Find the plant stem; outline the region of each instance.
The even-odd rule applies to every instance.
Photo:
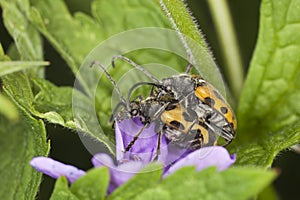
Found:
[[[221,48],[222,52],[225,62],[225,67],[227,79],[233,95],[237,101],[238,100],[241,92],[244,80],[244,72],[241,59],[239,48],[237,41],[236,35],[233,26],[232,18],[229,11],[228,5],[226,0],[208,0],[208,3],[216,29],[218,38],[221,44]]]
[[[173,27],[178,34],[182,42],[187,54],[187,59],[193,66],[197,72],[198,75],[207,80],[218,89],[219,92],[224,96],[226,91],[223,82],[222,77],[210,51],[208,48],[203,36],[199,30],[199,28],[188,11],[185,4],[182,0],[158,0],[161,7],[165,12],[171,23]]]

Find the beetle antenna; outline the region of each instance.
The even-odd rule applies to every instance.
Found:
[[[109,119],[109,121],[111,124],[113,120],[118,109],[122,106],[126,108],[126,105],[123,104],[123,102],[119,102],[114,108],[111,115]]]
[[[188,65],[186,67],[185,73],[189,74],[191,70],[193,67],[194,66],[190,63],[188,63]]]
[[[109,79],[116,90],[116,91],[120,98],[123,105],[125,105],[125,109],[128,111],[130,111],[130,107],[126,100],[122,94],[118,86],[109,73],[101,63],[97,61],[93,61],[90,66],[91,68],[94,65],[98,65],[96,66],[100,67],[107,77]]]
[[[137,69],[144,73],[147,76],[153,81],[158,84],[159,82],[159,80],[157,79],[152,75],[145,69],[141,66],[137,64],[128,58],[124,56],[120,55],[117,55],[113,57],[112,60],[112,66],[115,67],[115,61],[116,59],[120,59],[125,61],[136,68]]]
[[[159,86],[154,83],[146,82],[139,82],[137,83],[131,87],[128,93],[127,100],[129,102],[130,102],[131,96],[135,89],[140,86],[143,85],[150,85],[158,87]]]
[[[188,51],[187,54],[188,54],[187,57],[188,61],[188,65],[186,67],[185,73],[189,74],[191,70],[193,67],[192,61],[194,60],[193,57],[192,53]]]

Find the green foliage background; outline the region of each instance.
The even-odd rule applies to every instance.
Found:
[[[77,136],[71,131],[75,129],[71,106],[72,89],[75,73],[86,55],[99,42],[116,33],[133,28],[150,26],[171,27],[167,18],[155,1],[132,1],[129,5],[126,0],[112,1],[98,0],[92,1],[30,0],[20,0],[10,1],[0,0],[2,15],[0,30],[0,60],[0,74],[4,86],[1,91],[0,101],[1,105],[0,129],[0,168],[3,179],[0,195],[10,199],[34,199],[34,193],[38,188],[41,176],[28,165],[31,158],[37,155],[47,155],[50,149],[46,137],[51,138],[51,147],[50,156],[83,169],[90,169],[90,156],[85,150]],[[300,63],[299,59],[300,47],[300,33],[298,25],[300,21],[300,0],[280,1],[275,0],[253,1],[242,2],[235,0],[230,0],[229,4],[237,32],[243,68],[246,72],[250,66],[240,100],[235,102],[229,97],[236,107],[239,126],[238,137],[228,149],[232,152],[236,152],[238,156],[236,167],[219,174],[210,169],[197,174],[185,169],[176,175],[170,177],[160,185],[156,185],[160,171],[148,175],[152,182],[149,186],[140,181],[146,177],[137,177],[118,189],[110,198],[114,199],[124,195],[129,198],[146,198],[156,193],[165,199],[169,199],[169,192],[177,181],[189,177],[188,182],[182,182],[182,188],[176,189],[178,198],[183,193],[180,189],[191,188],[191,184],[200,188],[207,183],[207,188],[197,191],[206,199],[213,199],[221,196],[228,198],[245,199],[258,192],[273,179],[274,175],[264,170],[273,166],[282,168],[282,174],[275,182],[275,187],[281,197],[292,199],[291,194],[296,193],[299,180],[297,169],[299,165],[299,155],[292,153],[283,153],[273,162],[278,153],[300,142],[299,123],[300,106],[299,99]],[[226,76],[227,83],[234,78],[227,74],[226,61],[221,52],[227,50],[221,48],[206,1],[187,1],[192,12],[196,17],[219,66],[226,66],[221,69]],[[95,184],[89,185],[91,181],[96,182],[94,173],[104,178],[99,184],[107,185],[107,172],[101,169],[92,171],[86,177],[80,180],[69,189],[64,178],[58,179],[52,198],[59,199],[63,196],[72,199],[83,199],[95,195],[79,188],[93,188],[96,193],[95,200],[104,198],[104,189]],[[180,31],[195,39],[205,45],[180,1],[164,1]],[[158,58],[162,63],[173,66],[172,56],[153,52],[144,52],[130,55],[139,63]],[[97,136],[91,127],[86,127],[83,123],[82,130],[96,141],[105,143],[114,136],[111,130],[107,125],[106,135]],[[48,199],[54,181],[46,177],[42,183],[39,199]],[[276,199],[274,188],[270,186],[257,197],[264,199]],[[96,105],[103,113],[99,114],[100,121],[107,121],[108,106],[104,103]],[[138,190],[144,191],[140,197],[130,191],[131,185],[139,185]],[[240,182],[243,186],[228,190],[227,186]],[[124,67],[113,75],[116,79],[128,68]],[[81,100],[85,106],[89,101],[84,95],[80,94]],[[49,64],[43,60],[51,61],[51,66],[44,69],[40,67]],[[99,151],[108,149],[98,143]],[[88,117],[88,111],[82,111],[83,117]],[[105,95],[97,97],[102,99],[110,92],[104,91]],[[208,196],[214,191],[220,191],[214,196]],[[27,69],[26,73],[18,72],[22,69]],[[182,67],[185,62],[178,61]]]

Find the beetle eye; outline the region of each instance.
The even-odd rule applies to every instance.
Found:
[[[209,121],[211,119],[212,115],[211,113],[208,113],[205,118],[206,121]]]

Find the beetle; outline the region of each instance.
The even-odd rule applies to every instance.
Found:
[[[97,64],[104,72],[115,88],[120,98],[120,102],[114,110],[112,117],[119,121],[136,117],[139,117],[143,126],[135,135],[133,139],[124,150],[129,151],[144,129],[152,123],[155,123],[155,130],[159,135],[158,145],[163,134],[170,142],[183,148],[192,149],[197,149],[206,146],[217,145],[218,137],[224,138],[225,142],[224,146],[228,145],[235,137],[237,124],[234,113],[230,106],[218,91],[207,81],[197,75],[190,75],[191,65],[187,66],[185,73],[164,78],[160,81],[157,79],[145,69],[128,58],[121,55],[112,58],[112,66],[115,67],[115,60],[119,59],[127,62],[150,78],[153,82],[141,82],[137,83],[130,88],[126,99],[125,99],[116,83],[106,69],[98,62],[94,61],[91,65]],[[148,85],[152,86],[150,94],[146,98],[139,96],[131,100],[133,92],[139,87],[144,85]],[[124,108],[117,112],[120,106]]]

